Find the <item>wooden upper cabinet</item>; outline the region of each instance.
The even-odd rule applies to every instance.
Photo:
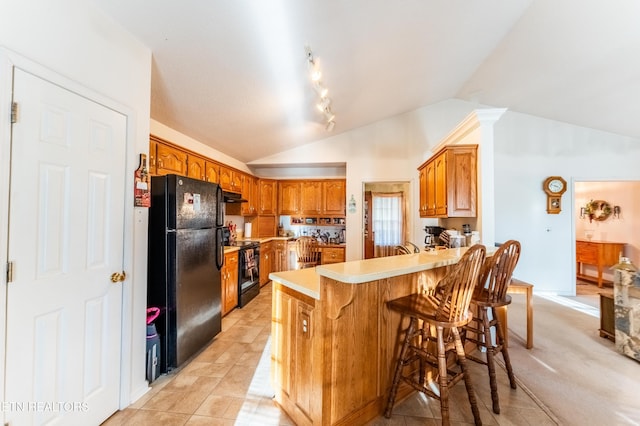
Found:
[[[259,179],[258,186],[258,210],[259,214],[270,215],[275,215],[277,212],[277,181],[264,179]]]
[[[242,174],[234,170],[223,165],[220,165],[219,183],[222,189],[227,190],[232,192],[236,192],[240,193],[242,190]]]
[[[300,185],[300,209],[302,214],[316,215],[321,213],[322,199],[322,182],[318,181],[302,181]]]
[[[447,211],[448,213],[447,172],[447,163],[446,161],[447,157],[445,152],[437,156],[433,164],[434,168],[435,182],[434,190],[435,204],[435,216],[448,216]]]
[[[177,148],[162,143],[158,143],[156,153],[157,157],[156,162],[156,174],[158,175],[175,174],[183,176],[187,176],[187,153]]]
[[[425,190],[420,192],[425,192],[425,198],[426,210],[425,212],[427,216],[435,216],[436,208],[436,187],[435,162],[430,162],[425,168]]]
[[[461,146],[447,151],[446,165],[447,199],[448,197],[447,212],[449,217],[476,217],[477,195],[477,145],[471,146]]]
[[[251,179],[250,203],[250,208],[254,215],[259,214],[259,201],[260,203],[259,194],[259,179],[252,176]]]
[[[188,167],[187,170],[187,176],[196,179],[202,180],[206,180],[206,161],[204,158],[190,154],[189,154],[187,158],[187,163]]]
[[[300,213],[300,181],[280,181],[278,184],[278,199],[279,213],[283,215],[294,215]]]
[[[346,215],[346,180],[333,180],[322,182],[323,188],[322,193],[323,197],[322,210],[322,214],[335,215]]]
[[[420,181],[420,217],[475,217],[477,200],[477,145],[453,145],[442,149],[418,168]]]
[[[427,182],[426,176],[427,176],[426,166],[422,165],[418,170],[419,174],[419,213],[420,217],[425,217],[426,215],[428,204],[427,206],[427,201],[426,196],[427,192],[426,188]]]
[[[256,205],[257,197],[257,179],[252,176],[245,174],[241,175],[241,193],[243,198],[247,200],[247,202],[241,204],[241,214],[245,216],[252,216],[257,214],[257,209]]]
[[[220,183],[219,172],[220,168],[219,164],[214,162],[206,161],[205,164],[205,179],[207,182],[216,183]]]
[[[157,156],[157,147],[158,143],[153,139],[150,139],[149,152],[148,172],[152,176],[158,175],[157,174],[156,170]]]

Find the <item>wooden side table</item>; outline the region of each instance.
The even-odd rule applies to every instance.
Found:
[[[602,288],[604,283],[612,284],[602,278],[603,267],[615,265],[618,261],[620,256],[624,254],[624,247],[625,243],[613,242],[609,242],[593,240],[588,241],[584,240],[576,240],[576,248],[577,278],[598,283],[598,287]],[[587,275],[582,273],[582,264],[588,264],[597,266],[597,277]]]
[[[526,348],[529,349],[533,348],[533,289],[533,285],[517,279],[513,278],[512,279],[507,291],[508,294],[526,294],[526,321],[527,327]],[[507,306],[497,310],[498,317],[503,327],[503,333],[506,345],[508,346],[508,325]]]

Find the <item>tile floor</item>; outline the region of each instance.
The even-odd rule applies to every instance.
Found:
[[[271,309],[271,283],[261,289],[260,295],[244,308],[234,310],[222,320],[222,331],[211,344],[180,369],[172,374],[163,376],[153,383],[150,391],[129,407],[116,413],[104,423],[105,426],[128,425],[211,425],[293,425],[291,419],[271,400],[273,393],[269,381],[270,358],[269,351]],[[534,396],[523,387],[511,390],[504,370],[498,370],[499,390],[502,412],[499,416],[492,413],[486,367],[470,362],[482,420],[484,425],[557,425],[552,414],[539,404]],[[439,402],[417,394],[396,405],[391,420],[381,416],[371,421],[369,425],[432,425],[440,424]],[[464,387],[461,381],[452,389],[451,416],[453,424],[474,424]],[[513,367],[517,377],[517,366]]]

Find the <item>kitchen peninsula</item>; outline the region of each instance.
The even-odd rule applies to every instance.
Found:
[[[275,399],[297,425],[335,425],[362,424],[383,412],[392,377],[391,373],[397,355],[398,335],[408,324],[401,324],[401,315],[386,308],[387,301],[435,286],[448,270],[448,266],[458,262],[467,248],[459,248],[325,265],[314,268],[273,273],[269,276],[273,282],[272,311],[272,382],[275,392]],[[408,386],[399,390],[399,399],[413,391]]]

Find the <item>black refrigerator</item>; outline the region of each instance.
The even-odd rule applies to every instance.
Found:
[[[162,311],[154,322],[160,338],[160,371],[164,373],[178,367],[212,340],[221,330],[221,268],[224,262],[223,229],[224,218],[221,189],[217,184],[175,175],[153,177],[151,183],[151,206],[149,210],[148,247],[148,307],[159,307]]]

